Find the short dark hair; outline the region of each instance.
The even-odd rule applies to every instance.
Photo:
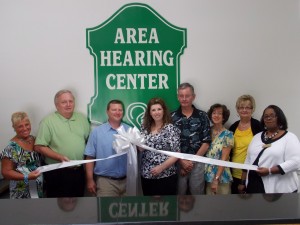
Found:
[[[280,129],[286,130],[288,129],[288,125],[286,117],[282,110],[282,109],[275,105],[270,105],[265,108],[261,117],[261,118],[260,122],[262,127],[265,127],[264,116],[266,110],[269,109],[273,109],[276,115],[277,119],[277,125],[278,125]]]
[[[124,105],[122,101],[120,100],[115,99],[110,101],[109,101],[107,105],[107,110],[109,110],[111,104],[118,104],[122,105],[123,111],[124,109]]]
[[[207,113],[210,120],[212,121],[212,115],[213,111],[217,108],[222,108],[222,113],[223,119],[222,124],[224,124],[228,121],[230,114],[230,110],[226,107],[227,106],[219,103],[215,103],[217,104],[213,104],[210,108]]]

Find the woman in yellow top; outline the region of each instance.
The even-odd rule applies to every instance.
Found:
[[[262,131],[262,128],[259,121],[251,117],[255,110],[255,102],[254,98],[250,95],[242,95],[237,99],[236,104],[236,109],[240,119],[232,124],[229,129],[231,131],[234,133],[234,146],[231,153],[230,161],[238,163],[244,163],[246,157],[248,145],[249,145],[254,135]],[[242,169],[232,169],[233,181],[231,187],[231,194],[239,194],[238,189],[238,185],[242,182],[241,178],[242,174]]]

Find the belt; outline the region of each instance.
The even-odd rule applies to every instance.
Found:
[[[126,179],[126,176],[119,177],[115,177],[107,176],[99,175],[99,177],[101,177],[113,180],[122,180]]]
[[[71,166],[62,168],[58,168],[61,170],[65,169],[72,170],[76,170],[84,168],[83,167],[83,165],[77,165],[75,166]],[[45,164],[47,166],[52,164]]]
[[[79,166],[72,166],[63,168],[63,169],[74,170],[78,170],[83,168],[83,166],[81,165]]]

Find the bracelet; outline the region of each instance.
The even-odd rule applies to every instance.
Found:
[[[246,180],[241,180],[240,183],[240,185],[246,185]]]
[[[269,175],[272,175],[271,168],[269,168]]]
[[[24,183],[26,184],[30,183],[28,181],[28,175],[26,173],[24,176]]]

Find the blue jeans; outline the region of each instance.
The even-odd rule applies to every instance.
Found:
[[[204,176],[205,164],[203,163],[198,162],[194,162],[194,166],[191,172],[189,173],[185,176],[178,175],[178,195],[183,195],[190,194],[195,195],[204,194],[205,188],[205,181]],[[180,170],[180,165],[179,168]]]

